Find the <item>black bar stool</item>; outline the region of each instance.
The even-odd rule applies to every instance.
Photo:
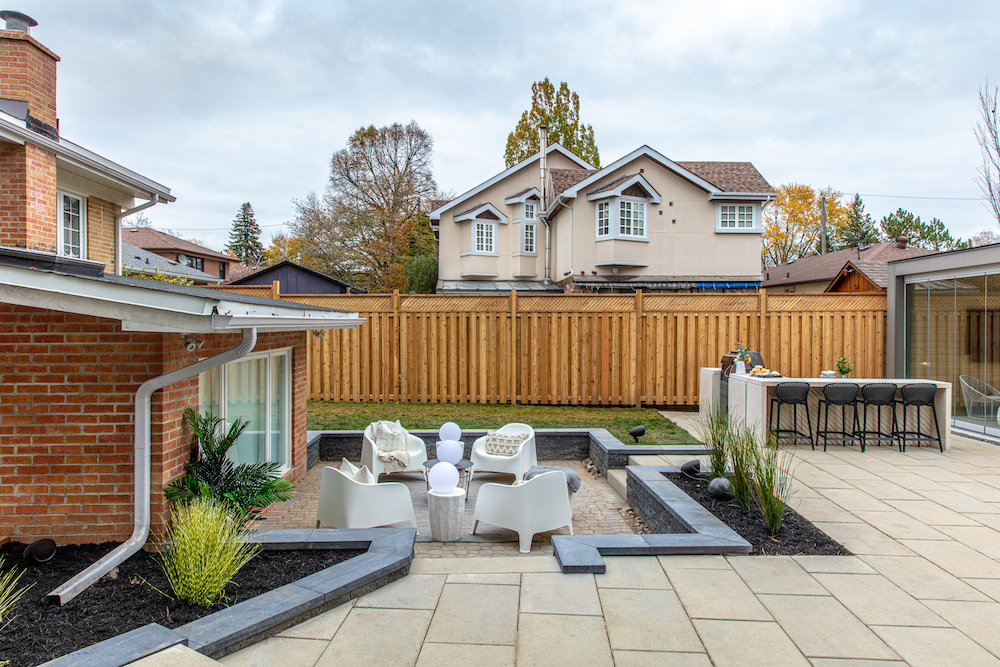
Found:
[[[895,395],[897,390],[897,385],[892,383],[874,383],[863,386],[861,391],[863,408],[862,437],[866,445],[870,441],[896,443],[898,430],[897,424]],[[883,433],[881,425],[882,407],[889,407],[891,411],[892,421],[890,433]],[[869,405],[876,407],[877,411],[877,421],[875,431],[868,429],[868,409]]]
[[[810,385],[804,382],[783,382],[775,385],[775,398],[771,399],[769,410],[769,425],[776,434],[777,440],[786,439],[796,441],[802,439],[808,439],[813,449],[815,449],[815,443],[811,431],[811,419],[808,407],[808,396]],[[791,405],[793,410],[793,429],[781,429],[780,413],[782,405]],[[806,426],[807,430],[804,434],[798,430],[797,409],[800,404],[804,404],[806,413]],[[777,422],[772,419],[775,405],[777,405]]]
[[[928,383],[905,384],[900,390],[902,400],[898,401],[903,410],[903,427],[901,431],[897,431],[900,445],[900,451],[905,451],[906,442],[914,442],[918,443],[926,441],[932,442],[937,441],[942,452],[943,448],[934,400],[937,389],[936,385]],[[920,417],[922,407],[930,407],[932,412],[936,431],[936,435],[922,433]],[[917,415],[917,427],[916,431],[907,430],[907,407],[916,407]]]
[[[819,401],[816,436],[817,444],[821,436],[823,440],[823,450],[826,451],[828,440],[843,442],[845,446],[850,442],[856,441],[860,444],[861,452],[866,450],[859,423],[857,398],[860,386],[855,383],[844,383],[838,382],[829,384],[824,387],[824,398]],[[842,407],[842,427],[840,431],[830,430],[829,425],[829,409],[830,405]],[[849,434],[846,429],[846,410],[848,406],[853,408],[852,427]],[[820,417],[824,418],[824,423],[821,428]]]

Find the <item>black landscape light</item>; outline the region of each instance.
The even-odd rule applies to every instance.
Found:
[[[36,564],[43,564],[53,559],[56,552],[56,544],[52,539],[44,538],[31,543],[25,547],[24,553],[24,557],[28,562]]]
[[[634,439],[636,443],[638,443],[638,439],[645,434],[645,429],[644,425],[640,425],[631,429],[629,433]]]

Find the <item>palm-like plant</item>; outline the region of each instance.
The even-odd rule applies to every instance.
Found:
[[[257,518],[262,509],[275,502],[290,500],[295,485],[279,476],[280,463],[274,462],[235,464],[226,454],[250,423],[238,418],[225,433],[221,433],[221,419],[209,413],[203,415],[189,407],[184,414],[185,423],[197,437],[199,445],[189,462],[185,464],[185,475],[166,488],[164,492],[168,501],[186,504],[197,498],[208,497],[228,502],[236,513],[248,521]]]

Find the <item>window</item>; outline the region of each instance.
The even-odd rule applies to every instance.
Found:
[[[474,222],[474,240],[473,247],[475,252],[480,253],[496,253],[495,238],[495,223],[479,221]]]
[[[186,263],[188,267],[201,271],[203,271],[204,267],[204,259],[200,257],[194,257],[188,256],[186,259]]]
[[[535,223],[523,222],[523,252],[530,253],[535,253],[535,230],[536,228]]]
[[[225,277],[226,263],[221,261],[219,263],[219,278],[221,279],[225,279],[226,275]]]
[[[199,377],[199,409],[203,414],[209,412],[222,418],[224,430],[240,418],[249,423],[234,446],[229,450],[228,455],[236,464],[247,463],[279,462],[284,470],[290,466],[291,454],[291,348],[261,353],[202,373]]]
[[[645,202],[641,202],[622,200],[620,201],[619,230],[620,235],[625,236],[645,236],[645,214],[646,206]]]
[[[606,201],[598,203],[597,212],[597,234],[599,237],[604,236],[608,236],[610,233],[610,203]]]
[[[536,205],[533,203],[527,202],[523,204],[522,220],[536,220]]]
[[[60,220],[58,229],[57,254],[68,257],[79,258],[85,258],[85,251],[86,205],[84,198],[74,195],[60,192],[58,195]]]
[[[727,229],[750,229],[754,228],[754,205],[720,205],[720,216],[719,227]]]

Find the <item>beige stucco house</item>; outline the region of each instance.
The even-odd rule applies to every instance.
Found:
[[[775,191],[749,162],[674,162],[645,145],[599,171],[558,144],[551,144],[546,151],[517,164],[445,204],[440,201],[429,217],[439,236],[439,293],[526,291],[632,291],[636,289],[668,291],[706,291],[759,287],[763,205],[775,198]]]

